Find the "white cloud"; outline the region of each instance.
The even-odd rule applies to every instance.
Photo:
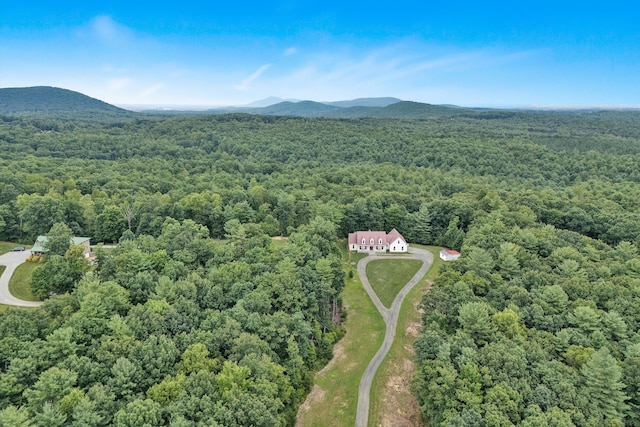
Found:
[[[110,92],[116,92],[120,91],[128,86],[132,83],[133,79],[132,79],[128,77],[123,77],[121,78],[117,78],[109,79],[107,83],[107,86]]]
[[[239,97],[249,101],[270,96],[327,101],[377,96],[393,96],[427,102],[435,102],[434,96],[438,96],[438,102],[447,103],[447,92],[453,94],[456,89],[456,102],[464,101],[465,95],[479,81],[493,75],[493,70],[499,72],[503,64],[529,62],[536,59],[526,52],[503,51],[496,49],[462,49],[430,45],[414,40],[405,40],[397,43],[381,45],[368,49],[360,49],[352,45],[333,45],[314,50],[306,48],[303,53],[298,52],[293,60],[272,67],[273,71],[263,74],[269,65],[263,66],[233,89],[244,90],[245,95],[233,94],[220,87],[214,95],[228,98]],[[220,82],[229,78],[229,72],[222,72]]]
[[[297,52],[297,48],[294,46],[288,48],[284,51],[284,55],[287,56],[291,56],[296,54]]]
[[[166,86],[166,84],[159,83],[161,84],[156,84],[148,87],[144,89],[141,93],[141,95],[146,97],[149,96],[153,95],[163,90]]]
[[[90,21],[89,26],[90,33],[96,38],[101,41],[108,44],[125,42],[133,36],[133,31],[127,27],[114,21],[110,16],[106,15],[96,17]]]
[[[242,82],[240,85],[235,86],[236,89],[241,90],[245,90],[249,88],[250,84],[258,78],[265,71],[272,65],[270,64],[264,64],[259,68],[250,76],[244,80]]]

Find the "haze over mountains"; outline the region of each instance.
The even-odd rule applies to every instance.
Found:
[[[324,103],[306,100],[284,100],[272,97],[244,106],[234,106],[200,110],[148,109],[138,109],[138,112],[156,114],[216,114],[243,113],[263,115],[278,115],[304,117],[356,118],[361,117],[401,118],[419,118],[435,114],[441,115],[453,111],[459,113],[461,109],[406,101],[391,97],[375,98],[365,98]],[[101,112],[119,115],[136,114],[131,110],[123,109],[74,91],[53,87],[40,86],[23,88],[0,88],[0,114],[53,113],[96,113]]]
[[[234,106],[214,108],[183,107],[165,108],[150,106],[129,109],[121,108],[72,90],[45,86],[19,88],[0,88],[0,114],[38,114],[77,115],[109,117],[131,117],[141,114],[185,115],[200,114],[218,114],[241,113],[261,115],[293,116],[297,117],[356,118],[421,119],[432,117],[472,115],[478,118],[501,118],[512,113],[504,110],[492,109],[465,108],[452,105],[436,105],[402,100],[391,97],[367,98],[328,102],[319,102],[307,100],[285,100],[275,97],[271,97],[242,106]],[[597,111],[603,108],[593,108],[586,111]]]
[[[290,99],[284,99],[277,97],[269,97],[245,105],[212,107],[168,106],[164,107],[135,105],[131,106],[123,106],[133,111],[146,112],[192,112],[216,114],[243,112],[251,114],[274,115],[284,115],[310,117],[350,117],[368,114],[367,110],[357,112],[353,111],[344,111],[350,108],[360,107],[369,108],[383,108],[402,101],[401,99],[390,97],[362,98],[347,100],[327,102],[320,102],[308,100]]]

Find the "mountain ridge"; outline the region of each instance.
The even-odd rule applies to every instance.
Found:
[[[0,88],[0,114],[43,113],[97,112],[113,113],[118,114],[129,114],[129,111],[73,90],[48,86],[32,86],[34,87],[14,88]]]
[[[17,115],[32,114],[65,118],[83,118],[91,120],[109,121],[142,116],[197,115],[243,114],[316,118],[358,119],[363,118],[408,119],[423,119],[435,117],[464,117],[484,120],[510,117],[520,113],[540,113],[543,111],[518,108],[499,109],[495,108],[470,108],[453,105],[437,105],[412,101],[404,101],[394,97],[362,98],[342,101],[320,102],[309,100],[285,100],[275,97],[266,98],[244,106],[218,107],[186,110],[178,109],[147,109],[131,111],[102,101],[72,90],[48,86],[36,86],[21,88],[0,88],[0,115]],[[580,114],[608,110],[600,109],[576,110],[552,110],[562,113]],[[266,105],[259,108],[251,105]]]

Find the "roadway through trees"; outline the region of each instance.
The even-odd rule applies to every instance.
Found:
[[[387,255],[381,256],[368,256],[359,261],[357,268],[360,279],[366,291],[385,321],[386,327],[385,338],[380,348],[367,367],[360,382],[359,389],[356,419],[356,427],[367,427],[368,423],[369,405],[371,387],[375,374],[391,347],[395,338],[396,328],[401,306],[404,299],[411,290],[424,276],[433,262],[433,255],[428,251],[416,248],[409,248],[412,257]],[[423,265],[407,284],[398,293],[389,309],[383,305],[370,284],[366,274],[366,267],[369,262],[382,259],[412,259],[422,260]]]

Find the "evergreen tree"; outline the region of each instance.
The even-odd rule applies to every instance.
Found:
[[[431,217],[427,204],[422,204],[419,210],[410,214],[408,217],[408,222],[407,226],[408,230],[407,240],[412,243],[427,244],[432,243],[431,230]]]
[[[581,369],[585,382],[585,393],[595,412],[594,416],[603,418],[612,425],[624,425],[622,420],[624,411],[626,407],[625,402],[628,398],[622,390],[625,386],[621,381],[622,374],[622,370],[613,356],[610,355],[609,350],[605,346],[593,354],[591,358]]]
[[[463,230],[459,228],[460,218],[456,216],[450,221],[444,234],[437,241],[438,244],[449,248],[459,250],[461,249],[465,234]]]

